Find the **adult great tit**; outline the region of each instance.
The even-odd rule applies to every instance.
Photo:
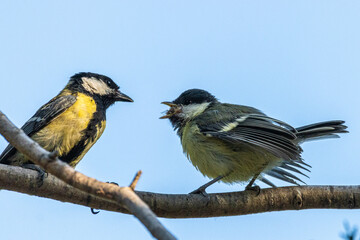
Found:
[[[191,89],[182,93],[178,98],[171,102],[161,102],[171,107],[161,119],[168,118],[180,137],[184,153],[196,168],[204,175],[214,179],[190,193],[201,193],[206,196],[205,188],[218,181],[222,181],[226,183],[249,182],[245,189],[253,189],[253,184],[257,179],[275,188],[273,183],[264,177],[267,175],[299,186],[298,181],[305,183],[291,172],[301,174],[307,177],[301,170],[309,171],[310,166],[303,161],[301,157],[302,149],[299,145],[306,141],[327,138],[338,138],[338,133],[346,133],[344,122],[339,120],[322,122],[295,128],[286,123],[268,116],[256,108],[219,102],[213,95],[206,91],[198,89]]]
[[[99,74],[87,72],[81,72],[71,77],[68,83],[60,93],[43,106],[22,126],[22,130],[42,147],[51,152],[55,151],[58,155],[59,159],[69,164],[70,166],[75,167],[84,156],[100,137],[105,129],[106,121],[106,109],[117,101],[134,102],[131,98],[119,91],[119,87],[108,77]],[[30,160],[9,144],[0,156],[0,163],[4,164],[22,166],[39,170]]]

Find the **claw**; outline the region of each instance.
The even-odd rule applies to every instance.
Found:
[[[91,208],[91,213],[95,215],[99,213],[101,211],[95,211],[94,208]]]
[[[258,186],[256,185],[254,186],[246,186],[245,191],[254,191],[256,194],[257,197],[260,193],[261,191],[261,188]]]
[[[28,163],[30,164],[23,164],[22,167],[25,167],[23,168],[34,170],[38,172],[37,181],[37,187],[40,188],[43,184],[44,180],[48,175],[48,173],[43,170],[43,169],[36,165],[32,164]]]
[[[205,197],[209,198],[209,195],[205,192],[206,188],[215,183],[224,178],[224,176],[220,175],[222,176],[219,176],[213,179],[207,183],[201,186],[197,189],[189,193],[190,194],[200,194],[204,196]]]
[[[105,182],[108,183],[113,184],[119,186],[119,184],[115,182]]]
[[[207,188],[199,187],[199,188],[189,193],[190,194],[201,194],[203,196],[208,198],[209,196],[205,189]]]

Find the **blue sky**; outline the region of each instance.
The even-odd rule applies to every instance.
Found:
[[[0,69],[1,73],[0,108],[19,127],[42,105],[58,93],[65,85],[72,74],[82,71],[90,71],[107,75],[120,85],[122,91],[135,99],[134,103],[119,103],[109,108],[107,126],[103,135],[76,168],[80,171],[104,181],[114,181],[126,186],[140,168],[143,172],[137,190],[167,193],[188,193],[208,180],[190,164],[182,152],[179,140],[168,121],[157,119],[166,108],[159,102],[174,99],[182,92],[190,88],[207,89],[222,101],[257,107],[267,114],[296,126],[332,119],[345,119],[351,133],[340,138],[303,144],[305,161],[313,166],[307,185],[358,185],[360,163],[358,150],[360,134],[359,120],[360,58],[360,1],[126,1],[7,1],[0,2]],[[1,190],[0,195],[1,214],[0,219],[0,239],[73,239],[77,238],[98,239],[151,239],[150,235],[133,216],[103,211],[94,217],[88,208]],[[359,210],[308,210],[265,213],[253,215],[202,219],[160,219],[179,239],[227,239],[231,238],[256,239],[338,239],[345,220],[360,226]],[[209,188],[208,192],[240,191],[244,186],[219,183]],[[0,148],[5,148],[7,142],[0,138]]]

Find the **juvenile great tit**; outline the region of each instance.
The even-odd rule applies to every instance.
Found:
[[[105,129],[106,123],[106,109],[117,101],[130,102],[134,102],[131,98],[119,91],[118,85],[110,78],[100,74],[85,72],[81,72],[71,77],[68,83],[60,93],[43,106],[22,126],[22,130],[42,147],[51,152],[55,151],[60,159],[74,168],[100,137]],[[9,144],[0,156],[0,163],[4,164],[21,166],[34,169],[41,173],[41,170],[36,166],[26,157]]]
[[[198,89],[191,89],[182,93],[178,98],[171,102],[161,102],[171,108],[160,119],[169,119],[180,138],[184,152],[197,170],[213,180],[190,193],[201,193],[206,196],[205,188],[218,181],[228,183],[249,182],[245,189],[254,189],[253,184],[257,179],[274,188],[276,186],[263,175],[267,175],[294,184],[299,185],[297,181],[305,183],[292,173],[296,173],[306,176],[302,171],[309,171],[310,165],[306,164],[301,157],[302,149],[299,144],[311,140],[329,138],[338,138],[338,133],[347,133],[344,121],[337,120],[322,122],[295,128],[286,123],[268,116],[256,108],[219,102],[213,95],[206,91]]]

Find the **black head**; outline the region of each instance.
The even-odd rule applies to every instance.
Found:
[[[213,95],[208,92],[204,90],[198,89],[189,89],[181,94],[179,97],[175,99],[172,103],[179,105],[179,104],[184,105],[194,104],[209,103],[216,102],[217,100]]]
[[[69,84],[75,91],[79,91],[92,96],[100,99],[104,104],[106,108],[108,107],[117,101],[133,102],[133,100],[128,96],[120,92],[119,87],[112,79],[106,76],[99,74],[87,72],[81,72],[71,77]]]
[[[170,108],[165,115],[160,118],[163,119],[168,118],[176,130],[177,129],[181,130],[181,129],[187,121],[189,121],[193,119],[204,112],[207,108],[218,101],[213,95],[208,92],[204,90],[198,89],[191,89],[182,93],[178,98],[171,102],[161,102],[164,104],[169,106]]]

